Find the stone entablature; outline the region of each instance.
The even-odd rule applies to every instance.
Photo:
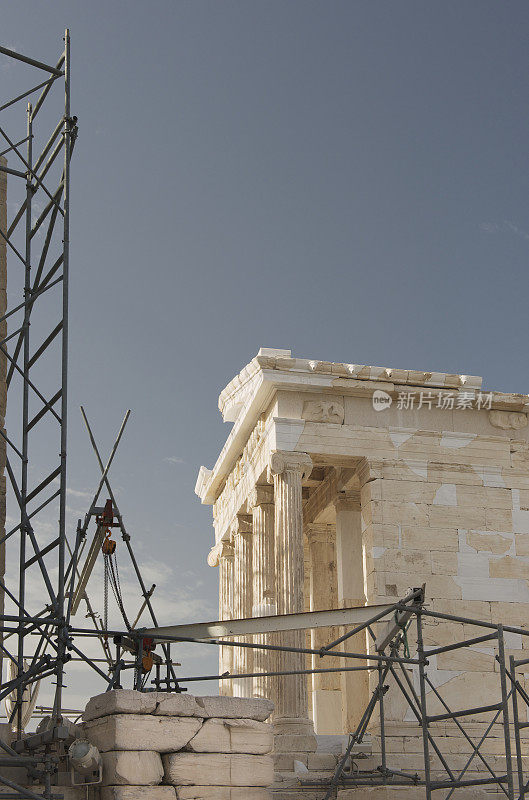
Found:
[[[490,396],[491,411],[517,412],[525,416],[529,408],[529,395],[481,390],[482,378],[476,376],[376,367],[292,358],[289,351],[277,351],[281,355],[271,355],[275,351],[263,349],[266,354],[257,355],[223,390],[219,398],[219,407],[224,418],[236,422],[212,470],[201,467],[196,489],[203,503],[210,504],[216,501],[220,489],[232,471],[257,423],[260,415],[267,410],[274,394],[278,392],[329,393],[328,402],[336,404],[338,396],[366,398],[371,403],[374,391],[384,391],[394,399],[403,391],[441,390],[469,396],[479,391]],[[514,415],[509,421],[509,415],[489,414],[487,409],[483,409],[483,416],[490,417],[490,426],[500,429],[522,429],[526,423],[521,415],[516,422]],[[300,420],[313,421],[314,409],[305,398],[305,413],[302,405],[294,417]],[[331,409],[327,413],[342,415],[339,408]],[[321,397],[316,396],[312,403],[322,403]],[[347,424],[347,403],[344,415]],[[321,422],[326,414],[323,408]]]
[[[425,582],[428,601],[434,610],[479,619],[525,624],[529,618],[529,395],[483,391],[480,377],[379,368],[292,358],[290,351],[263,350],[222,392],[218,404],[225,418],[235,423],[212,471],[202,467],[196,489],[203,503],[213,505],[215,540],[209,563],[217,563],[223,548],[234,545],[233,524],[242,514],[252,531],[245,554],[247,573],[239,567],[239,585],[231,591],[244,593],[246,614],[258,615],[261,608],[277,608],[278,612],[389,602],[405,595],[409,587]],[[372,689],[363,673],[345,673],[340,676],[298,678],[288,691],[300,724],[280,729],[285,749],[291,738],[300,753],[312,747],[306,723],[307,707],[319,733],[348,733],[354,726]],[[436,686],[446,690],[450,705],[493,687],[494,660],[483,649],[452,656],[439,655],[428,667]],[[406,706],[387,700],[388,726],[406,737],[413,721]],[[284,679],[255,682],[253,690],[262,696],[264,684],[282,710],[286,707]],[[463,630],[425,626],[427,644],[442,644],[444,635],[463,636]],[[359,634],[353,644],[356,652],[371,652],[365,636]],[[256,510],[256,491],[267,495],[265,524],[262,510]],[[387,405],[381,409],[373,403],[374,392],[385,393]],[[293,486],[281,478],[290,462],[298,467],[291,470]],[[264,558],[269,573],[252,577]],[[521,654],[522,643],[513,637],[508,647]],[[264,587],[275,586],[275,597],[264,598]],[[268,669],[276,669],[277,657],[268,657]],[[416,404],[405,403],[405,396],[416,393]],[[291,659],[289,668],[299,668],[303,659]],[[255,663],[265,669],[267,659],[260,656]],[[290,558],[285,570],[285,547]],[[232,609],[244,607],[233,600]]]

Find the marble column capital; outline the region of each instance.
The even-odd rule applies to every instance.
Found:
[[[249,493],[248,500],[248,504],[251,509],[264,505],[273,505],[274,501],[274,494],[273,487],[260,485],[261,486],[255,486],[253,490]]]
[[[232,545],[227,542],[223,541],[220,543],[219,554],[219,559],[233,560],[234,556],[234,549]]]
[[[207,556],[207,562],[209,566],[214,567],[219,566],[221,559],[234,559],[234,550],[232,545],[228,542],[222,540],[213,547],[212,547]]]
[[[273,451],[270,457],[269,470],[272,476],[291,472],[300,474],[301,479],[309,477],[312,471],[313,465],[312,459],[307,453],[303,453],[290,451]]]
[[[238,514],[233,520],[230,527],[230,531],[232,540],[239,536],[251,536],[253,532],[252,517],[249,515]]]
[[[360,493],[357,491],[350,491],[348,492],[339,492],[336,496],[334,503],[336,511],[360,511]]]

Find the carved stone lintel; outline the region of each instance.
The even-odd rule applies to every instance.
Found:
[[[302,412],[302,418],[307,421],[338,424],[341,425],[344,421],[344,404],[339,400],[330,400],[322,399],[314,401],[305,401]]]
[[[286,472],[297,472],[301,474],[301,480],[310,476],[313,465],[311,457],[307,454],[290,451],[276,451],[271,454],[269,469],[271,475],[280,475]]]
[[[304,525],[304,532],[308,540],[309,544],[318,542],[325,543],[333,542],[335,538],[335,524],[311,523]]]
[[[528,422],[527,414],[522,412],[514,412],[502,410],[489,410],[489,421],[492,426],[505,430],[518,430],[527,426]]]
[[[248,506],[252,509],[262,505],[274,503],[273,486],[255,486],[248,496]]]

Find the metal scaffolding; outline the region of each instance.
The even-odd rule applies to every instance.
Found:
[[[272,651],[284,650],[323,657],[333,657],[356,665],[282,672],[231,674],[179,677],[180,684],[206,680],[231,681],[237,679],[268,676],[305,675],[329,672],[368,671],[377,674],[376,683],[356,730],[350,734],[348,744],[331,779],[312,781],[300,777],[298,791],[322,789],[326,800],[332,800],[340,788],[391,786],[423,787],[425,799],[463,797],[470,787],[480,787],[501,793],[511,800],[522,800],[529,795],[529,744],[521,732],[529,728],[529,696],[518,673],[529,661],[506,655],[505,634],[520,637],[518,651],[529,647],[529,630],[430,610],[425,605],[425,586],[414,589],[405,599],[392,604],[279,616],[144,629],[143,634],[165,642],[181,641],[232,647],[247,647]],[[479,705],[465,708],[452,708],[428,668],[436,656],[469,649],[478,659],[484,654],[477,648],[487,647],[493,652],[497,678],[496,694]],[[412,770],[406,768],[405,754],[387,750],[388,734],[384,699],[391,690],[403,697],[422,741],[421,768]],[[353,626],[343,635],[320,649],[283,647],[222,638],[229,636],[244,636],[281,630],[303,630],[339,625]],[[424,635],[432,621],[440,624],[455,623],[478,629],[475,634],[442,646],[425,647]],[[365,752],[361,748],[368,730],[377,731],[380,763],[370,770],[361,770],[358,765]],[[336,649],[361,632],[368,635],[370,644],[364,653]],[[447,744],[447,728],[453,738],[459,736],[460,748],[456,753]],[[492,737],[496,740],[495,748],[488,748]],[[473,727],[470,731],[465,726],[469,719]]]
[[[65,31],[64,48],[54,66],[0,46],[0,53],[28,74],[28,88],[0,106],[0,133],[9,165],[2,161],[0,170],[7,173],[15,199],[15,210],[1,234],[10,260],[10,297],[16,299],[0,319],[3,324],[1,347],[8,393],[9,433],[1,432],[7,447],[6,469],[9,494],[15,501],[19,521],[0,540],[2,548],[17,541],[19,566],[16,582],[11,574],[0,582],[5,601],[14,606],[14,614],[2,613],[2,657],[10,666],[11,677],[1,684],[0,699],[12,698],[11,721],[21,739],[29,694],[37,682],[48,676],[55,681],[53,716],[58,724],[61,715],[64,665],[69,659],[69,605],[65,600],[66,526],[66,477],[68,334],[69,221],[70,213],[70,163],[77,135],[77,120],[70,111],[70,37]],[[28,591],[28,578],[41,589],[47,600],[45,609],[36,613]],[[43,545],[42,520],[55,510],[59,521],[53,537]],[[45,754],[41,772],[48,796],[53,757]],[[8,766],[18,759],[16,749],[1,743],[5,752],[0,765]],[[16,793],[2,796],[34,796],[0,775],[0,781]],[[38,762],[26,754],[34,775]],[[36,449],[47,458],[34,460]],[[21,101],[30,99],[21,114]],[[36,78],[45,72],[45,81]],[[6,333],[8,319],[11,333]]]
[[[1,170],[20,182],[24,191],[6,231],[0,230],[11,260],[22,266],[21,281],[14,268],[10,272],[10,295],[18,289],[20,300],[0,319],[14,330],[3,337],[0,348],[7,365],[8,406],[10,418],[9,435],[2,433],[7,447],[6,470],[20,521],[4,535],[1,545],[18,536],[19,571],[17,587],[11,587],[2,582],[2,591],[15,607],[15,615],[4,615],[2,656],[16,664],[16,676],[2,685],[0,699],[14,693],[13,720],[20,736],[23,730],[24,691],[30,684],[50,675],[56,679],[54,713],[59,716],[62,703],[63,669],[68,657],[67,651],[69,610],[65,602],[66,502],[66,456],[68,381],[68,294],[70,190],[70,163],[77,134],[77,119],[70,113],[70,38],[66,30],[63,51],[54,67],[0,46],[0,53],[47,75],[46,79],[0,106],[0,135],[7,146],[3,151],[13,166],[0,165]],[[28,610],[27,581],[30,569],[36,567],[48,600],[44,611],[36,615]],[[58,526],[54,538],[43,547],[39,529],[41,521],[54,508],[58,513]],[[24,135],[6,132],[9,125],[18,121],[19,102],[36,94],[36,103],[27,102]],[[39,123],[55,106],[59,94],[61,111],[47,139],[40,134]],[[45,441],[49,460],[44,466],[33,462],[37,442],[40,450]],[[28,635],[36,631],[41,638],[28,661]],[[51,579],[50,564],[58,571]],[[44,654],[48,646],[53,653]]]

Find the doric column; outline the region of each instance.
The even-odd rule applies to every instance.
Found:
[[[252,531],[251,518],[244,515],[238,515],[232,524],[231,533],[234,546],[234,592],[233,615],[237,619],[252,617],[252,595],[253,581],[252,550]],[[242,674],[252,672],[252,648],[235,648],[234,659],[235,673]],[[233,696],[246,697],[252,696],[252,679],[234,679],[233,684]],[[248,637],[238,637],[240,641],[248,641]]]
[[[328,524],[309,524],[304,527],[308,543],[310,611],[317,611],[338,608],[335,538],[335,526]],[[317,734],[342,734],[342,705],[340,673],[316,673],[312,675],[312,700],[314,725]],[[311,647],[318,650],[341,635],[339,627],[315,628],[311,632]],[[339,667],[339,662],[334,657],[324,658],[312,655],[312,665],[314,669]]]
[[[340,608],[365,605],[365,599],[360,497],[358,492],[339,493],[335,502],[336,514],[336,551],[337,573],[338,603]],[[343,705],[343,733],[354,731],[364,711],[368,701],[368,689],[367,672],[344,672],[341,676]],[[363,632],[346,640],[343,647],[351,652],[366,652],[366,636]]]
[[[277,614],[276,597],[273,488],[269,486],[257,486],[249,497],[249,505],[252,509],[253,538],[252,543],[253,577],[253,599],[252,616],[257,617]],[[266,672],[275,670],[275,654],[271,651],[255,649],[253,653],[253,672]],[[268,698],[275,702],[275,685],[277,679],[266,677],[258,677],[253,680],[253,696]],[[270,634],[259,634],[254,637],[254,643],[271,644]]]
[[[226,620],[232,618],[233,596],[234,552],[232,545],[226,542],[222,542],[219,554],[219,619]],[[234,647],[219,647],[219,670],[220,674],[234,671]],[[219,692],[222,695],[232,695],[233,688],[232,681],[220,681]]]
[[[299,613],[304,611],[304,566],[302,500],[302,479],[312,471],[311,457],[303,453],[276,451],[271,455],[270,471],[274,484],[277,597],[277,614]],[[305,675],[291,675],[279,678],[277,685],[278,691],[274,722],[277,734],[290,734],[283,739],[288,743],[288,750],[313,750],[313,743],[307,735],[312,732],[312,724],[308,717],[307,681]],[[276,654],[278,671],[305,670],[305,655],[283,651]],[[293,647],[304,647],[304,631],[293,631],[277,634],[277,640],[282,644]],[[282,749],[278,742],[275,750]]]

